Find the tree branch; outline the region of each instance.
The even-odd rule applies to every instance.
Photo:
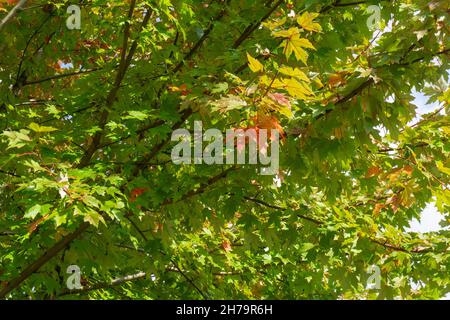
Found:
[[[193,280],[188,277],[179,267],[172,259],[172,262],[175,267],[182,276],[190,283],[205,300],[207,299],[207,297],[203,292],[193,281]]]
[[[22,86],[39,84],[44,82],[58,79],[80,75],[83,74],[93,72],[104,69],[99,67],[100,68],[95,68],[68,73],[61,74],[47,77],[46,78],[38,79],[30,81],[25,81],[24,85]]]
[[[179,202],[184,201],[196,195],[198,195],[204,193],[208,187],[214,184],[224,178],[232,171],[236,170],[236,166],[233,166],[224,171],[217,175],[210,178],[205,182],[201,184],[199,188],[190,191],[185,194],[179,199],[175,201],[174,199],[167,199],[160,205],[163,206],[168,205]]]
[[[95,290],[106,289],[121,285],[127,282],[139,280],[145,279],[144,278],[148,275],[144,272],[138,272],[138,273],[118,278],[115,279],[110,282],[106,282],[100,283],[87,287],[85,287],[81,289],[73,290],[69,290],[67,289],[62,292],[58,295],[58,297],[77,294],[90,292]]]
[[[272,15],[272,14],[279,6],[285,2],[285,0],[279,0],[266,14],[257,21],[249,25],[244,31],[239,38],[235,41],[233,45],[233,49],[235,49],[239,47],[254,31],[258,29],[261,24]]]
[[[123,79],[137,47],[138,39],[135,39],[129,51],[128,56],[126,53],[130,31],[130,24],[127,20],[125,26],[123,44],[121,55],[121,59],[119,65],[119,69],[116,76],[114,85],[106,99],[106,107],[100,115],[99,127],[102,131],[97,132],[93,138],[92,142],[88,147],[78,166],[78,168],[88,165],[92,157],[99,147],[100,146],[104,128],[106,125],[109,115],[109,110],[113,105]],[[152,14],[152,10],[148,8],[139,30],[139,34],[148,23]],[[134,12],[135,0],[132,0],[130,6],[128,17],[130,21]]]
[[[250,201],[269,208],[281,211],[285,211],[288,209],[286,208],[281,207],[273,205],[272,205],[262,200],[246,196],[243,197],[243,198],[248,201]],[[321,225],[324,223],[320,221],[315,219],[301,214],[297,214],[298,217],[304,220],[310,221],[311,222],[317,225]]]
[[[369,78],[359,86],[338,100],[334,105],[336,106],[344,103],[350,100],[354,97],[360,94],[365,89],[376,82],[371,78]],[[427,55],[416,59],[412,61],[404,63],[398,63],[391,65],[383,65],[378,68],[386,67],[390,67],[394,65],[405,66],[420,62],[428,57],[432,57],[450,52],[450,48],[439,52],[434,53],[430,56]],[[315,118],[316,121],[322,118],[335,110],[335,108],[331,108],[326,110]]]
[[[21,177],[21,176],[11,172],[5,171],[0,169],[0,173],[11,176],[16,177],[22,178]]]
[[[139,170],[143,169],[149,161],[155,157],[161,150],[171,139],[171,137],[168,137],[162,141],[154,146],[152,149],[139,160],[133,171],[133,176],[136,176],[138,174]],[[183,114],[180,120],[177,122],[175,124],[172,128],[172,130],[175,130],[181,127],[187,119],[193,113],[193,109],[186,109]],[[149,127],[150,129],[154,126],[150,125]]]
[[[184,57],[183,60],[178,63],[173,70],[173,73],[178,73],[176,72],[180,71],[183,66],[185,61],[190,59],[195,52],[199,49],[205,40],[206,40],[213,29],[216,22],[220,20],[225,16],[226,12],[226,6],[228,6],[231,0],[227,0],[225,7],[221,10],[219,14],[211,20],[207,29],[203,31],[203,35],[202,36]]]
[[[27,0],[20,0],[10,12],[4,17],[0,23],[0,30],[7,24],[10,19],[14,17],[17,12],[18,11],[26,4]]]
[[[15,235],[16,233],[12,231],[0,231],[0,236],[8,236]]]
[[[58,242],[35,261],[29,265],[26,269],[21,272],[19,276],[10,281],[8,281],[6,286],[0,291],[0,299],[5,298],[7,294],[17,287],[25,280],[39,269],[59,252],[80,235],[91,225],[87,222],[83,222],[75,231],[70,234],[66,236]]]
[[[429,248],[414,248],[410,250],[399,246],[392,245],[385,241],[371,237],[367,237],[370,241],[387,249],[413,254],[424,254],[433,251]],[[261,200],[245,196],[244,199],[248,201],[251,201],[266,207],[273,209],[282,211],[286,211],[288,209],[273,205]],[[312,222],[317,225],[323,225],[323,222],[303,215],[297,214],[297,216],[305,220]]]

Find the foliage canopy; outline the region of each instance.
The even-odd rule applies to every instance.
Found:
[[[238,299],[439,298],[450,291],[450,229],[423,234],[407,231],[410,222],[432,201],[446,218],[443,227],[450,225],[449,94],[449,10],[447,1],[407,0],[358,2],[306,0],[196,0],[58,1],[29,1],[0,30],[0,298],[33,298]],[[194,120],[202,120],[205,126],[225,130],[232,127],[273,128],[283,135],[278,178],[260,175],[255,165],[174,165],[170,159],[171,133],[178,128],[192,129]],[[412,90],[421,90],[443,107],[418,120]],[[66,29],[67,7],[73,3],[81,5],[81,30]],[[67,266],[80,266],[83,289],[71,291],[66,288]],[[367,269],[374,265],[381,268],[381,289],[366,290]],[[382,32],[368,29],[369,5],[380,6]],[[0,14],[5,17],[19,1],[0,1]]]

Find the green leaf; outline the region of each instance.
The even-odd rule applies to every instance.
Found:
[[[28,210],[27,211],[24,216],[24,218],[28,218],[33,219],[41,212],[41,206],[38,204],[36,204]]]
[[[23,129],[19,131],[4,131],[1,135],[7,138],[8,140],[8,149],[13,148],[21,148],[31,141],[30,137],[28,135],[29,131]]]
[[[33,122],[28,126],[31,130],[32,130],[36,132],[41,133],[52,132],[58,130],[58,129],[52,127],[46,126],[40,126],[40,125]]]

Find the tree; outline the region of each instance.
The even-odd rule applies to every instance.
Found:
[[[362,1],[218,0],[214,1],[144,0],[111,1],[101,0],[72,1],[21,1],[21,8],[13,9],[18,1],[1,1],[0,10],[4,17],[15,10],[0,29],[0,138],[0,298],[34,298],[171,299],[228,298],[242,299],[439,298],[450,291],[449,229],[423,234],[407,231],[410,219],[417,218],[428,203],[434,202],[449,226],[450,135],[448,74],[449,66],[449,14],[447,1]],[[195,121],[202,121],[204,128],[248,128],[277,130],[281,136],[280,167],[276,177],[260,174],[258,165],[242,164],[217,165],[172,163],[172,132],[177,129],[193,130]],[[418,119],[412,89],[421,90],[443,107]],[[67,289],[67,267],[75,265],[81,269],[81,289]],[[67,27],[70,5],[81,6],[81,30]],[[369,289],[366,282],[378,266],[382,287]]]

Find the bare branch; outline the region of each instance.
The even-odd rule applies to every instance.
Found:
[[[13,18],[17,12],[18,11],[26,4],[27,0],[20,0],[12,10],[4,17],[0,23],[0,30],[7,24],[9,20]]]
[[[7,282],[7,284],[0,292],[0,299],[5,298],[7,294],[17,287],[31,275],[39,269],[59,252],[80,235],[91,225],[85,221],[73,232],[62,239],[58,242],[35,261],[29,265],[26,269],[21,272],[19,276]]]
[[[45,78],[29,81],[25,81],[24,85],[22,86],[39,84],[44,82],[58,79],[80,75],[97,71],[102,69],[104,68],[91,68],[93,69],[82,70],[74,72],[61,74],[47,77]]]
[[[69,290],[67,289],[62,292],[58,295],[58,297],[77,294],[86,293],[91,291],[110,288],[124,284],[124,283],[143,279],[148,275],[144,272],[138,272],[138,273],[118,278],[115,279],[110,282],[106,282],[100,283],[87,287],[85,287],[81,289],[73,290]]]
[[[197,42],[185,56],[183,60],[179,62],[173,70],[173,73],[176,73],[181,70],[185,62],[185,61],[189,60],[196,51],[200,48],[203,43],[208,37],[212,30],[213,30],[215,22],[219,21],[220,20],[225,16],[226,12],[226,7],[220,11],[220,12],[217,16],[212,19],[207,29],[205,30],[204,31],[202,36]],[[231,0],[227,0],[226,6],[230,3]]]
[[[266,14],[257,21],[249,25],[244,31],[238,39],[234,42],[233,47],[235,49],[239,47],[254,31],[258,29],[261,24],[272,15],[272,14],[279,6],[285,2],[285,0],[279,0]]]

